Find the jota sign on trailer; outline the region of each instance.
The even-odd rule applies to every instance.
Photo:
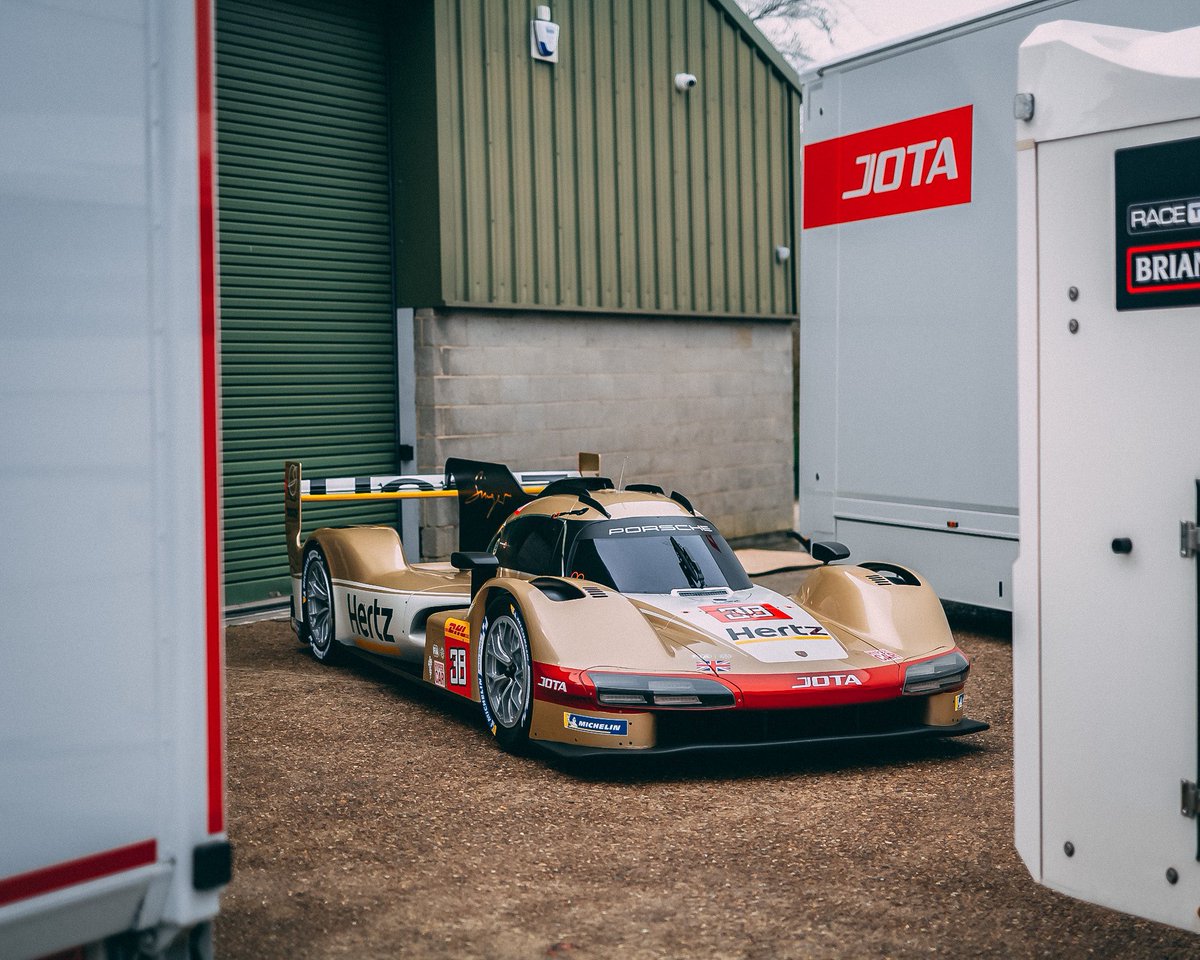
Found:
[[[965,106],[807,145],[803,154],[803,225],[805,229],[970,202],[971,197],[972,105]]]

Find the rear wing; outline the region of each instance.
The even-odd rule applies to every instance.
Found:
[[[284,465],[284,489],[285,527],[290,573],[299,576],[302,560],[301,527],[303,503],[312,503],[420,499],[458,497],[460,509],[460,550],[485,549],[495,531],[508,516],[554,481],[574,477],[600,475],[600,454],[579,453],[578,470],[522,471],[515,474],[502,464],[453,458],[448,459],[443,474],[416,474],[304,480],[301,461],[288,460]]]

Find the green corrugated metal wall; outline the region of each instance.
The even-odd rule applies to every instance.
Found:
[[[226,603],[237,604],[288,591],[282,508],[282,461],[300,457],[309,476],[385,473],[396,470],[396,374],[390,205],[386,35],[379,3],[362,0],[217,0],[217,85]],[[308,523],[386,522],[395,518],[394,507],[321,508],[307,510]]]
[[[773,254],[778,243],[794,248],[792,153],[799,97],[717,5],[703,0],[560,0],[551,9],[561,28],[559,64],[535,63],[529,53],[530,4],[481,0],[436,0],[438,138],[442,295],[446,304],[749,316],[794,315],[793,259],[780,265]],[[700,83],[688,93],[676,92],[672,78],[677,71],[697,74]]]

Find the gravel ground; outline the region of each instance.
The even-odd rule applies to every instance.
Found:
[[[285,621],[230,627],[227,638],[229,806],[236,867],[215,929],[220,960],[345,957],[578,958],[783,957],[1197,957],[1200,940],[1189,934],[1071,900],[1034,884],[1012,847],[1011,740],[1011,645],[1001,631],[988,624],[959,625],[958,639],[975,664],[967,699],[968,713],[993,725],[978,737],[897,748],[828,749],[797,754],[682,758],[579,769],[501,753],[474,714],[364,663],[324,668],[297,645]],[[787,578],[767,578],[778,590]]]

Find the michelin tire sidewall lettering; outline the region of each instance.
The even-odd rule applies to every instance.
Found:
[[[486,614],[482,621],[479,635],[481,639],[477,645],[476,656],[476,675],[479,698],[485,723],[492,735],[496,736],[498,725],[490,710],[484,686],[483,655],[484,642],[482,638],[486,637],[490,622],[490,617]]]
[[[523,616],[514,598],[507,594],[502,594],[489,603],[481,628],[476,652],[477,678],[481,705],[487,727],[503,748],[511,752],[520,752],[526,746],[531,720],[535,679],[532,655]],[[485,662],[490,645],[493,641],[489,636],[489,629],[501,618],[507,618],[515,629],[518,639],[524,650],[527,688],[524,693],[525,700],[520,713],[512,727],[502,725],[488,701]]]

